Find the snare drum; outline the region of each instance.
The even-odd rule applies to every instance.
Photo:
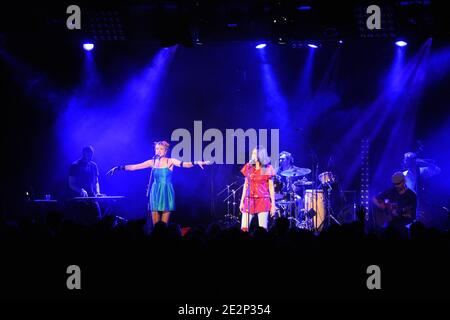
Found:
[[[325,218],[325,202],[323,190],[313,189],[306,189],[304,198],[305,212],[306,216],[313,221],[313,225],[315,230],[322,231]]]

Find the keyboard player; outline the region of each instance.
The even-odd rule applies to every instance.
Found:
[[[97,165],[94,161],[92,161],[94,153],[92,146],[87,146],[83,148],[81,158],[71,164],[69,172],[69,185],[72,197],[96,197],[103,196],[100,192],[100,188],[98,179],[99,173]],[[86,201],[78,201],[74,204],[72,218],[77,221],[90,223],[101,217],[101,212],[99,204],[97,201],[90,199],[86,199]]]

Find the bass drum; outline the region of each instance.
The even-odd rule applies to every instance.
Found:
[[[307,218],[312,220],[313,230],[322,231],[324,225],[325,217],[325,202],[323,190],[315,189],[306,189],[304,199],[305,210],[305,214]]]

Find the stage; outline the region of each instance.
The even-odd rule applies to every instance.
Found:
[[[63,4],[38,3],[24,11],[21,4],[14,4],[0,15],[0,85],[2,89],[3,167],[0,233],[5,246],[5,274],[13,274],[1,296],[37,298],[45,286],[44,298],[146,298],[179,301],[185,315],[190,315],[186,299],[225,301],[230,295],[238,299],[289,300],[344,297],[350,299],[443,298],[439,292],[448,285],[447,264],[450,197],[450,27],[443,5],[436,1],[385,1],[370,6],[364,2],[330,3],[323,1],[151,1]],[[83,274],[81,296],[66,288],[67,266],[77,265]],[[369,289],[366,280],[379,267],[383,276],[381,291]],[[29,265],[37,267],[42,276],[24,275]]]

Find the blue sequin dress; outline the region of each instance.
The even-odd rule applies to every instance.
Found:
[[[161,211],[175,211],[175,196],[174,189],[172,183],[172,170],[166,167],[167,168],[153,168],[153,181],[150,192],[149,203],[148,207],[150,212]]]

